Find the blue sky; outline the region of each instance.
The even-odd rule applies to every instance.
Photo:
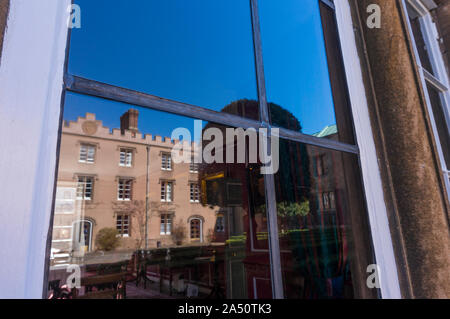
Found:
[[[81,7],[82,29],[73,29],[72,34],[69,65],[69,72],[76,75],[220,111],[225,106],[231,102],[242,98],[257,99],[257,92],[251,29],[250,7],[248,0],[136,0],[120,1],[98,0],[76,0]],[[304,133],[312,134],[335,122],[317,0],[260,0],[260,13],[268,100],[288,109],[300,120]],[[67,94],[64,119],[73,120],[87,112],[96,113],[98,119],[103,120],[105,126],[119,127],[119,116],[131,106],[73,94]],[[173,128],[180,126],[193,127],[193,120],[149,110],[141,109],[139,128],[145,133],[169,136]]]

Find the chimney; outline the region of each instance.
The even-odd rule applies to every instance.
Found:
[[[130,131],[134,134],[138,132],[138,117],[139,113],[138,110],[134,109],[129,109],[127,112],[122,115],[120,119],[121,125],[121,133],[124,134],[126,130]]]

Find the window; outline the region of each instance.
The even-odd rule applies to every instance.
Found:
[[[78,176],[77,191],[77,199],[86,200],[90,200],[92,199],[93,187],[93,178],[88,176]]]
[[[367,290],[365,274],[351,270],[364,269],[373,262],[370,241],[366,237],[365,206],[354,203],[365,199],[358,191],[363,188],[351,179],[358,174],[359,149],[346,131],[353,131],[351,110],[345,102],[347,91],[343,66],[334,62],[342,63],[338,39],[324,45],[325,40],[338,38],[332,1],[286,0],[281,4],[264,0],[191,1],[179,0],[148,0],[139,4],[140,10],[129,10],[135,4],[99,5],[97,1],[76,0],[87,13],[85,23],[90,26],[72,33],[66,84],[63,119],[76,125],[61,128],[61,143],[66,143],[74,127],[87,129],[79,133],[99,149],[110,149],[113,156],[90,156],[103,171],[96,194],[105,205],[79,205],[73,214],[88,215],[96,220],[95,231],[115,225],[123,236],[130,223],[149,226],[133,235],[140,238],[150,253],[162,253],[163,258],[156,258],[156,266],[165,264],[166,256],[178,257],[183,265],[187,258],[192,268],[200,269],[200,275],[192,274],[205,296],[210,295],[219,285],[224,296],[237,299],[270,298],[349,298],[377,294],[376,290]],[[224,147],[239,148],[239,143],[222,143],[213,150],[218,162],[177,166],[176,174],[171,152],[174,142],[170,138],[176,128],[188,128],[193,143],[200,141],[206,150],[209,139],[198,136],[211,128],[224,133],[231,123],[232,127],[257,129],[270,125],[280,127],[280,168],[276,174],[262,174],[263,163],[228,163],[219,159],[221,155],[230,155]],[[215,253],[217,260],[227,260],[227,253],[220,246],[233,247],[232,276],[215,276],[213,272],[203,271],[204,257]],[[72,167],[67,164],[74,156],[67,145],[62,145],[57,187],[73,187]],[[344,209],[334,212],[332,194],[326,195],[327,212],[320,214],[324,191],[339,189]],[[120,248],[111,252],[111,262],[123,257],[122,249],[134,250],[137,242],[126,239]],[[119,165],[133,166],[133,175],[117,173],[117,150],[121,151]],[[111,17],[127,17],[126,24],[110,24]],[[316,172],[316,157],[325,154],[327,167],[322,163]],[[116,217],[115,212],[131,212],[131,206],[140,214]],[[105,31],[112,32],[120,41],[112,42],[104,37]],[[196,250],[190,242],[205,242],[202,252]],[[49,277],[56,278],[63,274],[54,266]],[[89,57],[85,59],[85,47],[96,48]],[[250,147],[244,147],[246,160],[251,158]],[[177,201],[174,205],[174,186],[178,180]],[[176,254],[185,250],[184,243],[189,243],[189,254]],[[161,280],[161,288],[168,291],[168,281]],[[137,161],[134,157],[139,153],[148,160]],[[54,218],[54,226],[60,226],[61,218]],[[164,249],[155,250],[170,244],[170,254]],[[260,134],[262,143],[271,135]],[[52,248],[60,249],[59,242],[52,242]],[[324,224],[321,218],[325,215],[331,223]],[[241,280],[251,273],[253,280]],[[187,154],[191,156],[198,151],[190,150]],[[148,224],[137,218],[148,218]],[[204,201],[205,205],[189,203]],[[154,41],[134,41],[144,38]],[[131,107],[140,112],[128,112]],[[326,172],[326,178],[316,178]]]
[[[197,241],[201,241],[201,220],[196,218],[190,220],[190,236],[191,240]]]
[[[129,237],[130,233],[130,216],[127,214],[117,214],[116,223],[116,228],[120,236],[125,237]]]
[[[224,232],[225,228],[224,221],[224,216],[222,215],[218,215],[216,221],[216,226],[215,228],[216,232]]]
[[[132,196],[132,186],[133,180],[131,179],[119,179],[118,186],[118,200],[122,200],[127,201],[131,200]]]
[[[326,193],[322,193],[322,208],[326,210],[335,209],[335,199],[334,192],[324,192]]]
[[[162,153],[161,156],[162,160],[161,167],[162,170],[172,170],[172,159],[170,154],[168,153]]]
[[[194,157],[192,157],[190,163],[190,172],[193,173],[198,173],[198,163],[195,163],[194,161]]]
[[[81,144],[79,162],[84,163],[94,163],[95,159],[95,146],[86,144]]]
[[[121,148],[120,151],[120,164],[118,165],[125,167],[131,167],[132,165],[133,151],[129,149]]]
[[[170,214],[161,214],[160,235],[169,235],[171,234],[172,224],[172,215]]]
[[[325,161],[325,155],[320,155],[316,157],[316,162],[317,176],[321,176],[326,174]]]
[[[432,3],[427,1],[415,0],[405,0],[405,7],[409,20],[410,32],[416,56],[417,65],[421,75],[429,115],[437,146],[444,177],[446,179],[450,169],[450,101],[449,80],[438,41],[440,37],[430,12],[433,8]],[[450,199],[450,183],[446,183],[448,195]]]
[[[164,202],[172,202],[173,196],[173,182],[163,181],[161,181],[161,201]]]
[[[190,186],[190,202],[198,203],[199,201],[199,196],[200,198],[199,191],[199,185],[196,183],[191,183]]]

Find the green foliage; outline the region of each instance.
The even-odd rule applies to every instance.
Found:
[[[119,235],[118,231],[114,228],[102,228],[98,233],[96,239],[96,245],[99,250],[109,251],[113,250],[119,246],[120,244],[120,238],[117,236]]]
[[[282,202],[277,204],[278,215],[281,217],[294,217],[299,216],[303,217],[308,215],[309,213],[309,202],[310,201],[306,200],[300,203],[294,202],[289,203],[287,202]]]

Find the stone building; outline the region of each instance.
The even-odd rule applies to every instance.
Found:
[[[215,227],[218,210],[201,204],[197,163],[173,163],[171,153],[175,142],[168,138],[141,133],[138,129],[138,111],[131,109],[121,117],[121,129],[104,127],[101,120],[89,113],[75,121],[65,123],[62,133],[61,152],[57,185],[54,227],[52,246],[56,253],[56,257],[74,253],[75,256],[97,250],[95,240],[100,229],[105,228],[116,228],[121,238],[119,249],[133,250],[141,248],[162,247],[175,244],[172,235],[174,228],[184,228],[183,243],[200,243],[211,241]]]

